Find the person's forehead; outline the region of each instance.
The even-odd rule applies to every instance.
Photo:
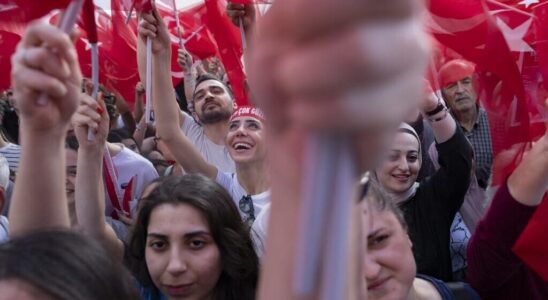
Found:
[[[371,205],[368,211],[369,225],[369,233],[372,233],[380,229],[386,228],[388,229],[395,228],[398,223],[396,216],[390,211],[381,211],[373,206],[375,205]]]
[[[238,116],[240,117],[236,117],[229,122],[232,123],[242,123],[240,122],[247,123],[256,122],[262,124],[264,123],[259,119],[254,117],[248,116]]]
[[[176,233],[181,230],[185,231],[200,231],[209,232],[209,225],[203,213],[191,205],[184,203],[173,204],[171,203],[166,203],[158,206],[153,209],[150,216],[148,231],[153,232],[167,234],[172,233]]]
[[[417,138],[410,134],[405,132],[398,132],[395,137],[391,148],[394,149],[400,149],[414,150],[418,151],[419,149],[419,143],[417,139]]]
[[[226,89],[225,88],[224,84],[217,80],[213,79],[209,79],[199,83],[196,87],[196,93],[200,92],[202,90],[209,89],[207,88],[214,87],[220,87],[224,89]]]

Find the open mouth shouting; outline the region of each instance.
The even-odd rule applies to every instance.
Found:
[[[237,142],[232,145],[232,146],[234,150],[236,150],[237,153],[241,153],[251,149],[253,148],[253,145],[249,143],[245,142]]]

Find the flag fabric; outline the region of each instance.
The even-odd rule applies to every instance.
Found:
[[[65,9],[71,1],[69,0],[43,1],[29,0],[0,0],[0,23],[27,23],[43,16],[55,9]]]
[[[546,281],[548,281],[548,240],[545,239],[545,233],[548,226],[548,193],[545,193],[542,201],[518,240],[514,246],[513,250],[526,264]],[[548,79],[548,2],[543,2],[528,8],[533,14],[535,18],[533,22],[533,31],[535,34],[534,42],[538,60],[539,71],[543,78],[542,87],[543,94],[537,96],[541,102],[548,96],[544,88]]]
[[[121,0],[121,2],[119,8],[124,11],[129,12],[133,10],[137,12],[137,13],[148,12],[152,10],[152,4],[151,0]]]
[[[3,70],[0,74],[0,90],[4,90],[10,88],[11,84],[11,57],[15,51],[17,45],[21,39],[22,35],[9,30],[0,29],[0,64]]]
[[[80,26],[85,29],[88,39],[89,43],[97,43],[98,41],[96,24],[95,19],[95,6],[92,0],[85,0],[84,7],[82,11],[82,20]]]
[[[462,57],[475,63],[478,77],[478,94],[482,104],[488,113],[493,147],[493,185],[498,185],[515,169],[523,153],[533,139],[543,133],[541,111],[538,104],[539,98],[538,63],[535,58],[534,38],[531,27],[533,15],[501,2],[466,0],[462,1],[440,0],[431,0],[429,8],[431,16],[429,27],[432,33],[439,43],[459,53]],[[518,148],[517,154],[508,161],[508,151]]]
[[[515,168],[534,140],[546,132],[545,124],[548,120],[548,114],[544,108],[544,102],[548,95],[546,88],[548,81],[548,4],[537,0],[483,1],[471,1],[432,0],[430,6],[431,18],[430,27],[433,34],[441,44],[454,50],[467,59],[477,64],[479,92],[483,105],[489,114],[494,156],[493,171],[493,185],[500,185]],[[548,195],[544,194],[544,199],[524,231],[512,249],[529,267],[540,275],[544,280],[548,281],[548,241],[544,239],[545,231],[548,226]]]
[[[246,78],[241,59],[243,52],[242,43],[239,29],[232,24],[225,11],[226,3],[224,0],[205,0],[205,4],[207,9],[207,13],[204,20],[213,36],[216,42],[221,61],[225,68],[237,105],[248,105],[248,100]]]
[[[217,46],[205,23],[202,21],[207,11],[206,7],[203,3],[180,10],[175,11],[172,4],[167,2],[157,1],[156,6],[162,19],[168,28],[172,45],[172,80],[174,86],[178,85],[180,81],[184,78],[184,72],[177,62],[177,52],[179,48],[179,36],[175,16],[179,17],[179,23],[181,27],[181,33],[182,43],[187,51],[196,59],[203,60],[214,56],[218,56]]]

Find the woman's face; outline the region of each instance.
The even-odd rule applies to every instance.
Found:
[[[416,180],[421,165],[420,161],[419,144],[417,139],[412,135],[408,133],[398,132],[390,148],[388,157],[376,171],[376,174],[382,186],[390,192],[398,194],[406,192]]]
[[[169,299],[210,299],[221,273],[221,261],[219,248],[212,236],[207,222],[200,211],[187,204],[163,204],[153,209],[151,213],[147,233],[145,255],[147,266],[152,280],[157,288]]]
[[[406,299],[411,287],[416,274],[416,266],[411,247],[411,242],[406,232],[399,222],[395,215],[390,211],[379,212],[374,208],[367,208],[364,213],[367,217],[363,220],[369,223],[368,229],[365,233],[366,235],[367,253],[365,256],[363,272],[366,280],[368,295],[368,300]]]
[[[244,163],[264,160],[266,156],[266,151],[264,135],[264,123],[257,119],[252,117],[239,117],[229,122],[229,131],[227,135],[227,145],[232,159],[237,163]]]

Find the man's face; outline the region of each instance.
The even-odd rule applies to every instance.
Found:
[[[199,119],[202,124],[213,124],[219,122],[228,120],[232,114],[233,106],[231,98],[225,86],[220,82],[216,80],[207,80],[200,83],[196,88],[194,95],[194,109]]]
[[[475,108],[477,100],[477,95],[473,85],[473,81],[471,76],[468,76],[456,82],[450,84],[443,89],[443,93],[447,103],[453,111],[458,112],[464,112],[469,110]]]

